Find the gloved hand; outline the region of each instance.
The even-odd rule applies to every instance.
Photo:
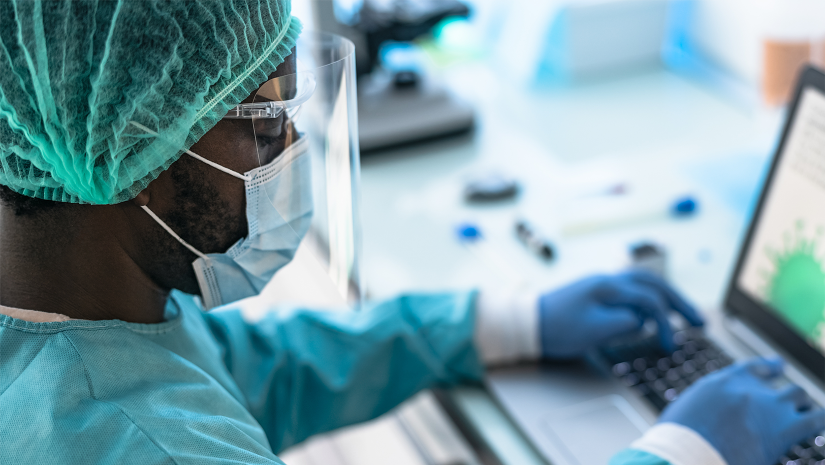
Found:
[[[587,278],[555,291],[542,295],[539,299],[541,345],[543,356],[553,358],[574,358],[582,355],[589,349],[600,346],[612,339],[638,330],[648,318],[657,322],[659,338],[664,349],[672,351],[674,346],[668,316],[670,312],[674,310],[684,316],[689,323],[699,327],[704,323],[698,312],[660,278],[645,271],[631,271],[614,276],[598,276]]]
[[[676,423],[688,427],[702,436],[719,452],[729,465],[772,465],[797,442],[812,436],[825,429],[825,410],[819,407],[812,407],[812,401],[800,387],[792,384],[776,390],[769,384],[783,373],[783,362],[779,359],[756,359],[731,366],[702,378],[683,392],[679,398],[665,409],[659,421]]]

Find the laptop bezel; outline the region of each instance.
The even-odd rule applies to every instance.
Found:
[[[770,168],[762,187],[757,205],[752,214],[745,239],[742,243],[738,256],[736,266],[728,284],[724,305],[725,311],[753,325],[802,365],[821,381],[825,383],[825,357],[820,351],[813,347],[784,322],[774,310],[752,298],[740,288],[738,284],[746,256],[749,250],[767,198],[772,186],[777,168],[784,153],[789,134],[796,121],[798,106],[804,90],[811,87],[825,95],[825,74],[809,65],[799,74],[792,102],[789,106],[788,114],[781,138],[773,157]]]

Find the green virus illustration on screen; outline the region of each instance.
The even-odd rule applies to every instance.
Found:
[[[781,250],[766,248],[766,253],[773,266],[771,271],[763,271],[762,275],[766,280],[764,295],[768,303],[775,309],[802,334],[815,344],[825,347],[825,273],[822,256],[817,252],[819,243],[823,235],[823,227],[818,227],[813,237],[805,234],[805,223],[800,219],[796,224],[795,230],[786,232],[783,236],[783,245]]]

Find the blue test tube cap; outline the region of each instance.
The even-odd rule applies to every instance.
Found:
[[[477,225],[470,223],[462,223],[456,228],[456,232],[460,241],[463,242],[474,242],[481,239],[482,235],[480,230]]]
[[[697,202],[694,198],[690,196],[686,196],[677,200],[673,205],[671,213],[675,216],[689,216],[695,213],[698,208]]]

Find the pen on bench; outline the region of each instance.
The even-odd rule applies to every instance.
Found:
[[[521,243],[525,245],[527,249],[545,261],[549,261],[555,258],[556,252],[551,242],[539,235],[533,227],[526,220],[517,220],[515,224],[515,231],[517,236]]]

